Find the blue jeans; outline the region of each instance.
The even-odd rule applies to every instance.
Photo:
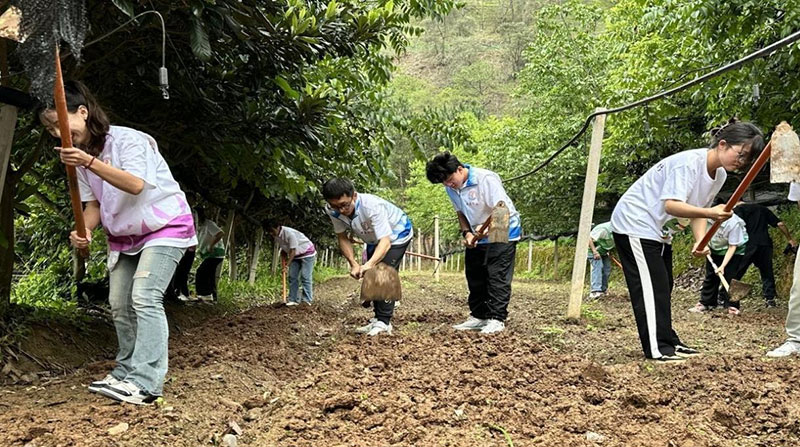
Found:
[[[608,279],[610,275],[611,265],[610,257],[606,254],[601,256],[601,259],[597,260],[594,259],[592,254],[590,252],[588,259],[591,265],[591,292],[606,292],[608,288]]]
[[[116,265],[110,273],[109,288],[109,300],[118,341],[118,352],[116,358],[116,366],[111,373],[116,379],[130,381],[143,390],[153,395],[160,396],[163,391],[163,385],[168,365],[168,342],[169,330],[163,306],[164,294],[183,255],[185,248],[156,246],[143,249],[138,255],[121,255]]]
[[[298,303],[302,300],[298,297],[299,287],[299,282],[302,281],[303,292],[304,296],[304,301],[311,303],[313,299],[313,270],[315,263],[316,255],[294,260],[290,263],[288,272],[290,285],[288,301]]]

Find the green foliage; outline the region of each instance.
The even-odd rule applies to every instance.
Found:
[[[233,210],[245,215],[247,228],[241,234],[255,234],[250,229],[269,218],[306,223],[302,230],[313,237],[331,234],[321,209],[318,185],[335,174],[351,178],[361,187],[376,184],[388,170],[386,162],[396,117],[380,112],[387,98],[383,90],[394,68],[389,52],[401,53],[422,30],[411,22],[425,17],[440,18],[456,6],[454,0],[379,0],[366,2],[358,0],[283,0],[275,2],[228,0],[175,2],[160,0],[145,3],[117,0],[89,2],[90,40],[112,30],[145,8],[159,10],[166,20],[171,99],[162,101],[155,82],[161,61],[161,25],[151,14],[84,49],[82,65],[71,59],[63,61],[67,78],[80,78],[95,92],[114,124],[134,127],[152,135],[184,190],[197,193],[198,201],[212,209]],[[57,144],[44,136],[36,117],[24,115],[16,134],[10,179],[24,182],[16,203],[17,212],[26,217],[17,226],[45,227],[53,237],[18,247],[22,264],[39,259],[37,252],[63,248],[70,219],[63,180],[64,169],[49,149],[32,150]],[[27,198],[35,193],[65,219],[61,223],[31,212]],[[10,63],[13,73],[21,65],[12,51]],[[26,89],[25,77],[16,77],[15,87]],[[67,258],[59,258],[59,275],[65,272]],[[57,279],[60,284],[68,281],[67,273]]]

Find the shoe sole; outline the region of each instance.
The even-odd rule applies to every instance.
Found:
[[[677,353],[676,351],[675,355],[686,359],[700,356],[703,354],[701,353]]]
[[[392,335],[392,328],[387,329],[387,330],[379,332],[375,334],[371,334],[367,333],[367,336],[373,336],[371,337],[377,336],[382,334],[391,335]]]
[[[484,328],[482,327],[476,327],[464,328],[460,328],[453,326],[452,327],[453,329],[459,331],[480,331]]]
[[[136,405],[147,406],[152,405],[156,398],[149,402],[145,402],[144,400],[131,396],[126,396],[115,392],[110,388],[106,387],[98,390],[98,394],[105,396],[119,402],[123,402],[132,404]]]
[[[679,359],[671,359],[667,360],[655,359],[649,359],[647,360],[655,364],[679,364],[687,362],[687,358],[682,357]]]

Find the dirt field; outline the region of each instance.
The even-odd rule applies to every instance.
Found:
[[[237,315],[217,318],[172,335],[169,373],[163,405],[144,408],[118,404],[87,392],[86,383],[107,373],[111,361],[95,362],[73,374],[35,386],[0,386],[0,446],[218,446],[231,421],[241,427],[238,446],[382,447],[387,446],[641,446],[645,447],[758,446],[800,446],[800,359],[768,360],[762,354],[782,341],[785,309],[764,309],[758,296],[743,302],[742,316],[687,314],[686,310],[698,299],[694,292],[677,291],[673,308],[676,329],[684,341],[703,350],[704,355],[682,364],[660,365],[643,361],[627,296],[619,284],[609,298],[586,307],[581,325],[565,323],[568,284],[515,282],[507,332],[491,337],[454,332],[449,326],[467,317],[465,284],[461,275],[447,274],[435,285],[430,275],[404,276],[405,299],[396,313],[394,335],[369,339],[349,332],[370,316],[350,298],[357,283],[344,277],[317,286],[317,303],[312,307],[262,307]],[[108,430],[124,422],[129,429],[113,436]]]

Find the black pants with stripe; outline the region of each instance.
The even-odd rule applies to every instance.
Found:
[[[374,310],[375,318],[380,321],[388,325],[393,315],[395,305],[395,301],[371,301]],[[400,264],[405,253],[411,241],[401,245],[393,245],[385,255],[381,262],[391,266],[396,269],[399,269]],[[371,258],[377,245],[367,244],[367,256]]]
[[[644,354],[646,358],[657,358],[674,355],[676,345],[683,345],[672,327],[671,313],[672,269],[672,246],[658,241],[637,238],[614,232],[614,239],[622,265]]]
[[[471,315],[476,318],[483,319],[494,319],[505,322],[508,314],[507,310],[511,295],[511,285],[515,263],[516,241],[506,243],[496,243],[480,244],[473,248],[467,249],[465,253],[465,274],[469,290],[469,296],[468,300]]]

